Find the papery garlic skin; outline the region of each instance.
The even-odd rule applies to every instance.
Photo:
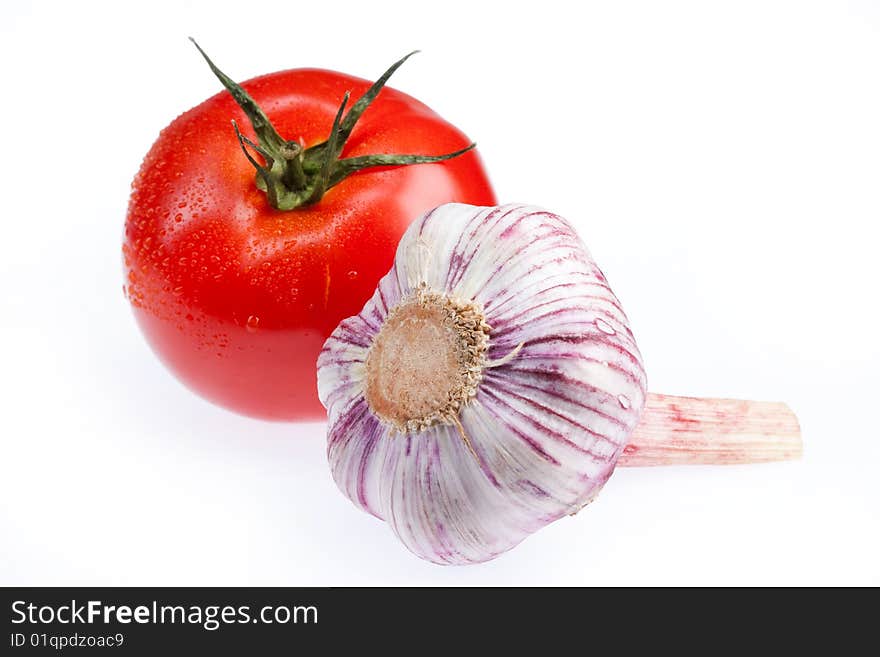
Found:
[[[519,205],[486,208],[447,203],[415,220],[399,243],[394,264],[360,314],[343,321],[326,342],[318,360],[318,393],[329,414],[328,458],[336,484],[359,507],[388,522],[405,545],[418,556],[436,563],[463,564],[486,561],[513,547],[532,532],[590,502],[608,479],[640,416],[646,398],[646,379],[639,351],[619,303],[581,240],[566,220],[541,208]],[[366,363],[369,351],[390,310],[413,299],[420,288],[479,307],[490,329],[484,369],[473,396],[462,405],[453,424],[437,423],[418,431],[403,431],[378,418],[365,399]]]

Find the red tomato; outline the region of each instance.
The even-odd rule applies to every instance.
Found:
[[[333,187],[316,203],[288,211],[275,210],[255,183],[255,170],[243,153],[229,120],[234,118],[246,136],[256,140],[247,117],[225,90],[182,115],[165,128],[147,155],[133,183],[123,246],[127,294],[141,329],[159,358],[191,389],[219,405],[250,416],[274,420],[318,419],[324,415],[316,394],[316,359],[325,339],[342,319],[359,312],[391,265],[397,243],[410,221],[426,210],[449,201],[494,206],[496,200],[478,156],[473,150],[445,162],[369,169],[355,173]],[[308,147],[326,141],[346,90],[357,100],[371,85],[367,81],[327,70],[299,69],[266,75],[241,84],[270,118],[280,136]],[[342,157],[384,153],[442,154],[468,146],[465,135],[414,98],[386,87],[362,116],[344,146]]]

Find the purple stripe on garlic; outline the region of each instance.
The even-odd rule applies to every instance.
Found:
[[[506,551],[543,526],[578,509],[594,498],[611,474],[645,405],[646,381],[641,358],[621,306],[569,222],[545,209],[518,205],[483,208],[450,203],[430,211],[411,225],[398,246],[395,263],[359,316],[344,320],[325,344],[318,361],[318,392],[329,413],[328,456],[335,482],[356,506],[388,522],[401,541],[418,556],[436,563],[463,564],[486,561]]]

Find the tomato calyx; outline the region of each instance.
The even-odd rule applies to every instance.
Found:
[[[285,211],[317,203],[329,189],[354,173],[371,167],[399,166],[439,162],[457,157],[475,148],[475,143],[454,152],[438,155],[406,154],[374,154],[354,157],[340,158],[343,149],[357,122],[377,96],[393,73],[410,57],[418,51],[413,51],[396,62],[345,112],[350,96],[349,92],[345,93],[326,140],[307,149],[295,141],[289,141],[280,136],[264,112],[246,91],[217,67],[194,39],[190,38],[213,72],[247,116],[257,137],[257,143],[242,134],[236,122],[232,120],[233,129],[245,156],[256,171],[255,181],[258,188],[266,193],[269,202],[275,209]],[[253,155],[251,151],[259,155],[262,163]]]

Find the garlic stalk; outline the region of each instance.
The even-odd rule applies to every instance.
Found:
[[[765,462],[794,459],[801,456],[802,448],[799,424],[796,417],[786,404],[771,402],[683,397],[649,393],[642,418],[629,440],[617,466],[641,466],[709,464],[722,465]]]
[[[328,458],[336,485],[360,508],[388,522],[401,541],[418,556],[439,564],[466,564],[490,560],[552,521],[575,512],[591,501],[610,477],[640,419],[647,399],[645,369],[624,312],[588,251],[566,219],[539,208],[517,205],[486,208],[450,203],[425,214],[411,225],[398,246],[395,262],[359,315],[343,320],[325,344],[318,361],[318,393],[329,414]],[[644,430],[643,457],[663,446],[659,430],[670,423],[662,412],[652,412],[653,424]]]

